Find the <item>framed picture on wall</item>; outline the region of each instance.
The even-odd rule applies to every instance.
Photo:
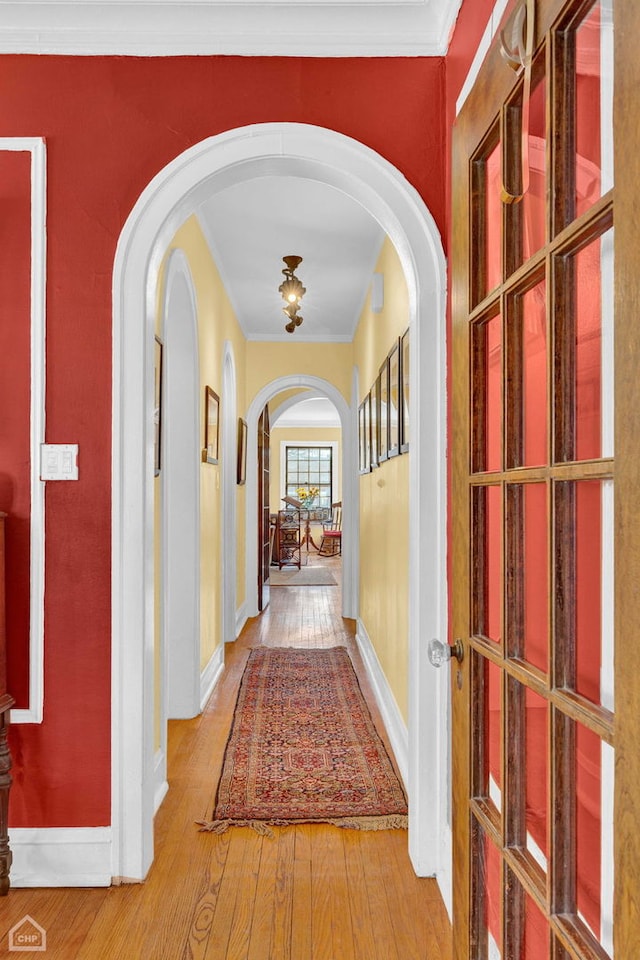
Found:
[[[385,461],[388,457],[389,445],[388,418],[389,414],[388,404],[389,384],[388,375],[388,357],[380,368],[377,383],[378,405],[378,463]]]
[[[204,448],[202,452],[202,461],[208,463],[217,464],[219,460],[219,408],[220,402],[218,396],[210,386],[205,386],[205,425]]]
[[[370,429],[370,416],[366,409],[370,397],[368,396],[360,405],[358,411],[358,442],[359,448],[358,465],[360,474],[366,473],[370,471],[370,466],[367,459],[371,441],[367,439],[367,435]]]
[[[364,404],[364,472],[370,472],[371,468],[371,417],[370,394],[365,397]]]
[[[378,381],[376,380],[372,386],[370,392],[371,442],[371,454],[370,461],[372,469],[376,468],[378,465],[379,425],[378,418]]]
[[[162,452],[161,448],[162,430],[162,404],[163,354],[163,341],[157,336],[155,336],[154,377],[154,409],[153,413],[154,427],[154,475],[159,476],[161,469],[161,460]]]
[[[400,368],[401,390],[400,417],[400,448],[403,453],[409,451],[410,425],[410,348],[409,329],[407,329],[400,339]]]
[[[398,339],[393,346],[388,355],[388,416],[389,448],[388,453],[389,457],[395,456],[400,453],[400,435],[399,431],[400,413],[400,340]]]
[[[247,445],[247,422],[243,419],[239,417],[238,424],[237,453],[237,485],[244,485],[246,481]]]

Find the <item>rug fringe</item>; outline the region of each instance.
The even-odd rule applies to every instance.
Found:
[[[274,833],[269,826],[294,826],[300,824],[329,824],[345,829],[351,829],[365,831],[378,831],[394,829],[408,829],[408,816],[401,814],[342,818],[308,819],[293,820],[275,819],[266,821],[256,820],[238,820],[230,819],[214,821],[201,820],[196,822],[200,828],[200,832],[211,832],[219,835],[227,832],[230,827],[235,826],[248,827],[260,835],[273,839]]]
[[[200,832],[211,832],[219,835],[225,833],[232,826],[245,826],[250,828],[260,835],[270,838],[274,838],[274,833],[265,822],[252,820],[230,820],[208,821],[195,821],[200,827]]]

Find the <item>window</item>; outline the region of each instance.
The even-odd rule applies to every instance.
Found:
[[[333,445],[319,446],[300,446],[286,445],[285,468],[285,485],[286,495],[298,498],[297,487],[317,487],[320,492],[315,508],[330,508],[333,501]]]

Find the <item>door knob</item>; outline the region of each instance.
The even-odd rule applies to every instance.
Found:
[[[438,668],[453,658],[457,660],[459,664],[462,663],[464,656],[464,648],[461,639],[455,639],[452,645],[446,644],[436,639],[430,641],[428,648],[428,654],[430,662],[434,667]]]

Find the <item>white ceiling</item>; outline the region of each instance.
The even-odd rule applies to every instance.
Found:
[[[338,412],[332,402],[324,397],[315,396],[311,395],[291,404],[278,418],[271,423],[271,428],[293,428],[316,427],[339,428],[341,424]]]
[[[319,182],[300,178],[275,176],[258,178],[219,192],[206,201],[196,212],[245,337],[255,340],[351,341],[367,294],[384,237],[381,227],[363,207],[339,190]],[[291,335],[283,329],[288,321],[282,310],[284,303],[277,289],[282,281],[283,257],[294,254],[304,258],[296,273],[307,289],[301,305],[302,325]]]
[[[443,56],[462,0],[294,0],[189,0],[183,3],[178,0],[0,0],[0,53],[27,52],[31,53],[160,55],[215,54],[303,56]]]

